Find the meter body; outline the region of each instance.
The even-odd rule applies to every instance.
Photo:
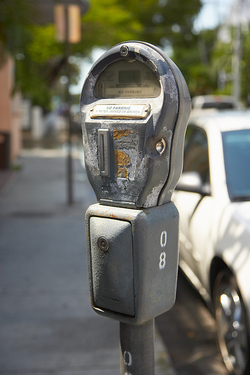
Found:
[[[98,204],[90,206],[86,214],[86,223],[88,250],[89,280],[92,308],[99,314],[130,324],[142,324],[167,311],[174,305],[176,294],[178,257],[178,230],[179,214],[174,204],[171,202],[162,206],[141,210],[106,206]]]
[[[87,247],[90,291],[92,308],[98,313],[126,323],[141,324],[170,309],[175,302],[178,261],[178,232],[179,214],[170,198],[182,171],[184,137],[190,110],[190,98],[186,82],[177,66],[157,48],[147,43],[130,41],[117,45],[103,55],[93,66],[83,86],[81,98],[82,128],[86,171],[99,203],[89,207],[86,214]]]

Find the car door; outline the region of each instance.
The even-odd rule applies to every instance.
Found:
[[[192,183],[189,187],[189,191],[179,190],[178,187],[174,195],[174,201],[180,213],[180,257],[199,279],[201,279],[202,265],[207,238],[209,236],[210,226],[211,197],[207,192],[205,195],[204,191],[209,191],[210,181],[209,166],[208,143],[206,134],[204,130],[195,126],[190,125],[187,130],[185,142],[184,161],[183,173],[182,177],[191,175],[192,173],[197,175],[200,180],[200,186],[193,186],[192,192]]]

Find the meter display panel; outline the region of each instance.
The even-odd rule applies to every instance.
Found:
[[[153,98],[160,95],[160,83],[155,73],[146,65],[136,60],[132,61],[126,60],[121,60],[109,65],[100,75],[96,83],[95,90],[95,94],[97,98],[147,98]]]

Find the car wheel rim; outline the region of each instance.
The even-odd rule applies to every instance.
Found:
[[[218,325],[218,332],[220,348],[224,362],[229,371],[238,375],[242,374],[246,366],[247,360],[247,353],[248,343],[244,307],[238,292],[232,286],[227,284],[228,285],[221,285],[218,296],[216,310],[216,317]]]

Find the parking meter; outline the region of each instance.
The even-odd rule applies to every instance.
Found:
[[[99,203],[89,207],[86,214],[87,247],[91,301],[93,309],[100,314],[131,324],[141,324],[170,309],[175,301],[178,260],[178,211],[171,200],[171,196],[180,176],[182,168],[184,135],[190,111],[190,98],[186,82],[177,66],[157,48],[147,43],[130,41],[117,45],[104,54],[92,67],[82,89],[81,100],[82,126],[86,171]]]

